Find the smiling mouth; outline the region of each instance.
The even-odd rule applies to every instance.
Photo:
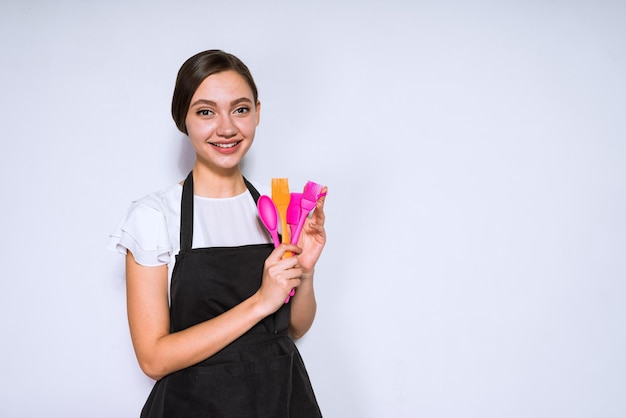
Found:
[[[210,144],[216,147],[224,149],[232,148],[242,142],[243,141],[235,141],[237,142],[227,143],[214,143],[210,142]]]

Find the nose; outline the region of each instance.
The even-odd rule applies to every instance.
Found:
[[[222,115],[219,120],[216,132],[221,137],[229,138],[237,134],[237,129],[230,116],[231,115]]]

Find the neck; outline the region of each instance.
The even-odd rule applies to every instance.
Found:
[[[221,198],[233,197],[245,192],[246,188],[241,170],[238,166],[227,172],[217,172],[210,170],[206,167],[196,162],[193,169],[194,185],[194,194],[202,197]]]

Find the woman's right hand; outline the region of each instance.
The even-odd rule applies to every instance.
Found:
[[[291,244],[280,244],[268,257],[265,261],[262,282],[261,286],[258,292],[259,300],[266,310],[268,315],[273,313],[283,306],[292,289],[298,287],[300,283],[302,274],[302,270],[298,264],[298,258],[295,256],[301,253],[301,248]],[[293,253],[294,256],[289,257],[285,257],[285,253]]]

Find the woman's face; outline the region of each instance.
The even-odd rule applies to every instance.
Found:
[[[234,71],[229,70],[211,75],[202,82],[192,97],[186,119],[186,126],[191,143],[195,150],[199,162],[216,171],[222,171],[237,168],[239,163],[252,144],[260,115],[260,103],[254,103],[252,91],[244,78]]]

